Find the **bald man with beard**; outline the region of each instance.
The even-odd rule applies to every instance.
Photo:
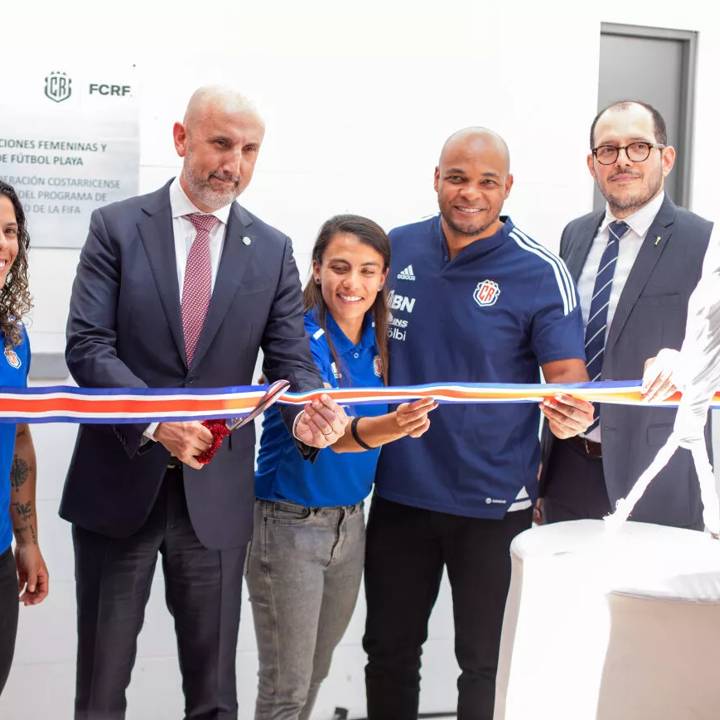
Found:
[[[492,405],[443,405],[435,411],[430,431],[412,443],[402,440],[382,450],[368,525],[365,578],[368,612],[364,645],[369,657],[366,673],[369,720],[414,720],[418,714],[421,648],[427,636],[428,622],[445,568],[452,588],[456,656],[459,666],[457,717],[461,720],[492,720],[500,632],[510,573],[509,545],[514,536],[531,525],[531,505],[537,494],[539,408],[531,404],[496,404]],[[536,383],[541,370],[549,383],[586,381],[581,317],[574,285],[562,261],[500,214],[513,184],[506,143],[494,132],[481,128],[467,128],[454,133],[444,145],[434,177],[440,216],[392,230],[390,353],[390,383],[394,385],[455,381],[494,383]],[[563,408],[562,421],[552,427],[563,438],[581,431],[593,420],[591,404],[561,395],[554,401]]]
[[[248,100],[231,89],[212,87],[198,89],[190,100],[183,122],[173,125],[174,145],[183,162],[181,174],[158,191],[95,210],[73,286],[67,332],[66,361],[77,384],[88,387],[189,388],[250,385],[259,349],[264,351],[263,373],[271,381],[285,377],[298,392],[322,386],[304,332],[301,291],[290,240],[234,202],[250,181],[264,135],[264,123]],[[158,554],[162,556],[167,606],[174,617],[187,720],[235,719],[237,715],[235,661],[245,549],[252,532],[254,428],[251,424],[232,434],[205,468],[195,458],[210,446],[212,435],[200,422],[166,422],[150,424],[81,425],[64,489],[60,514],[73,524],[78,614],[78,643],[75,718],[79,720],[115,720],[125,717],[127,689]],[[342,410],[326,397],[301,411],[283,408],[284,419],[305,455],[312,454],[307,446],[326,447],[343,433],[347,420]]]

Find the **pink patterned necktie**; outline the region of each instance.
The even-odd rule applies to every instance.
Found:
[[[195,354],[199,337],[206,317],[211,295],[211,281],[212,277],[210,251],[210,232],[219,221],[214,215],[194,213],[184,216],[192,223],[196,231],[196,235],[187,258],[182,292],[181,309],[187,363],[189,367]]]

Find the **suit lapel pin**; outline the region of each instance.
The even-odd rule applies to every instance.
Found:
[[[654,245],[654,246],[658,246],[662,239],[660,235],[658,235],[655,240]]]
[[[242,237],[242,241],[245,246],[250,246],[251,242],[251,238],[247,236],[243,236],[245,237]]]

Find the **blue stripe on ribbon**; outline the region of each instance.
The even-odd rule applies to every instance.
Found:
[[[549,393],[570,393],[577,391],[590,390],[601,395],[600,399],[593,397],[593,401],[642,406],[677,407],[677,400],[648,403],[627,398],[617,393],[639,393],[641,385],[639,381],[604,381],[566,384],[509,384],[448,382],[378,388],[347,388],[329,391],[323,388],[302,393],[286,393],[277,401],[284,404],[295,404],[314,394],[331,393],[340,404],[351,405],[374,404],[380,402],[406,402],[436,389],[438,402],[442,404],[471,403],[517,403],[538,402]],[[200,399],[214,395],[230,399],[243,394],[259,401],[268,387],[263,386],[236,386],[212,388],[92,388],[80,388],[72,386],[38,386],[26,388],[0,387],[0,398],[10,401],[10,396],[40,399],[45,396],[61,393],[78,399],[99,400],[104,396],[109,399],[122,395],[139,398],[188,396]],[[88,413],[78,417],[59,410],[57,415],[44,417],[33,414],[0,417],[0,422],[11,423],[23,422],[38,423],[60,422],[93,424],[146,423],[157,421],[182,421],[246,415],[252,408],[243,411],[235,409],[204,413],[188,409],[188,414],[161,415],[157,413],[146,415],[136,414],[126,417]],[[522,397],[476,398],[453,398],[446,395],[450,391],[487,391],[496,392],[509,391],[520,392]],[[352,395],[359,391],[369,392],[372,396],[365,399],[353,399]],[[712,407],[720,407],[720,398],[715,398]],[[605,400],[601,394],[609,395]]]

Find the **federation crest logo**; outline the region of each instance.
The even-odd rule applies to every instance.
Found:
[[[45,76],[45,82],[44,93],[49,99],[57,103],[67,100],[71,96],[72,90],[72,79],[66,76],[66,72],[54,71]]]
[[[489,280],[484,280],[478,284],[473,294],[473,298],[480,307],[484,307],[491,306],[495,304],[501,292],[499,285],[495,281]]]
[[[4,350],[4,354],[7,361],[10,366],[15,369],[19,369],[22,364],[21,360],[12,348],[8,346]]]

